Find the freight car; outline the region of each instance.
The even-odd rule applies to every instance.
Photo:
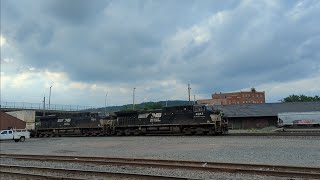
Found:
[[[56,115],[40,118],[40,124],[32,134],[37,137],[41,137],[73,135],[93,136],[116,135],[135,135],[158,134],[180,134],[191,135],[195,134],[199,135],[204,134],[212,135],[217,134],[227,134],[228,130],[228,122],[223,116],[223,112],[215,110],[211,106],[195,105],[185,105],[187,106],[166,107],[162,109],[152,110],[136,110],[115,112],[115,114],[104,117],[96,113],[87,113],[70,116],[71,115]]]
[[[282,113],[278,113],[278,126],[281,127],[320,127],[320,113],[319,111],[315,111],[313,112],[294,112]]]

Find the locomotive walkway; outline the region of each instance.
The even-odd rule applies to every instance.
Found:
[[[265,176],[285,177],[292,178],[320,178],[320,167],[307,167],[285,166],[254,164],[225,163],[219,162],[210,162],[188,161],[167,160],[151,159],[127,158],[99,157],[71,156],[55,156],[47,155],[49,156],[35,155],[11,154],[0,154],[1,158],[5,157],[8,158],[13,158],[19,160],[35,161],[56,162],[70,162],[75,163],[96,164],[103,165],[126,166],[153,167],[152,168],[180,169],[189,170],[199,171],[222,172],[232,173],[251,174]],[[20,168],[25,168],[23,167],[18,167],[7,165],[1,165],[1,173],[10,173],[11,169]],[[157,176],[155,177],[150,177],[151,179],[164,178],[180,178],[178,177],[163,177]],[[83,171],[82,173],[86,174],[95,173],[100,174],[104,172],[91,172]],[[141,177],[136,178],[144,178],[149,179],[148,175],[141,175]],[[57,169],[52,169],[55,171],[64,171]],[[137,174],[133,175],[128,175],[128,177],[136,176]],[[49,169],[47,168],[42,168],[42,170]]]

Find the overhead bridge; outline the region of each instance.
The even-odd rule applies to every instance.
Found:
[[[0,108],[0,110],[5,112],[12,111],[16,111],[31,110],[36,112],[36,116],[40,116],[52,114],[63,113],[77,113],[87,111],[87,112],[92,111],[92,110],[98,108],[96,107],[90,106],[70,105],[50,104],[50,107],[49,104],[38,103],[18,102],[6,102],[1,101]]]

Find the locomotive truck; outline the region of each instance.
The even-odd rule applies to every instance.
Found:
[[[119,136],[124,135],[128,136],[133,135],[160,134],[173,134],[196,135],[203,135],[228,134],[228,120],[223,116],[223,112],[216,110],[211,106],[197,105],[186,105],[184,106],[166,107],[162,109],[150,110],[140,110],[118,111],[111,115],[104,117],[96,113],[84,113],[69,115],[53,115],[40,118],[40,123],[31,136],[39,137],[62,136],[72,135],[81,136],[98,136],[115,135]]]

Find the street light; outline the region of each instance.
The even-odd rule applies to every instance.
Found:
[[[134,111],[135,99],[135,90],[136,88],[134,86],[133,91],[133,109]]]
[[[188,83],[188,94],[189,102],[189,106],[191,104],[190,99],[191,88],[190,87],[190,83]]]
[[[51,95],[51,91],[52,85],[50,86],[49,99],[49,108],[48,108],[50,111],[50,105]]]
[[[162,91],[162,93],[165,95],[166,101],[165,105],[167,108],[168,104],[168,95],[166,91]]]
[[[168,104],[168,99],[166,94],[166,108]]]

